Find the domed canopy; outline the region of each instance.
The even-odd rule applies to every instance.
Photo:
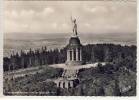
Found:
[[[78,37],[71,37],[69,41],[69,44],[80,45],[80,41]]]
[[[82,46],[78,37],[71,37],[69,41],[68,48],[71,47],[78,47]]]

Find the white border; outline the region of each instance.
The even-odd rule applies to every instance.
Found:
[[[0,59],[1,57],[0,62],[0,96],[4,95],[3,94],[3,0],[0,0]]]
[[[79,99],[85,100],[83,99],[90,100],[139,100],[139,93],[138,91],[139,87],[138,82],[139,84],[139,78],[137,77],[137,96],[133,97],[118,97],[110,96],[112,97],[108,96],[110,97],[106,96],[108,97],[96,96],[98,97],[94,96],[3,96],[3,59],[2,61],[3,57],[3,17],[4,19],[3,14],[4,1],[2,0],[0,0],[0,59],[1,57],[0,62],[0,99],[9,100],[9,99],[11,100],[26,99],[24,100],[28,99],[39,100],[37,99],[42,100],[48,100],[46,99],[50,100],[48,99],[55,100],[66,100],[64,99],[69,100],[81,100]],[[139,61],[138,56],[139,58],[139,46],[138,48],[139,44],[139,35],[137,34],[137,72],[139,71],[138,64],[139,66],[139,62],[138,61]],[[139,18],[139,7],[137,6],[137,19]],[[138,27],[139,27],[138,22],[139,24],[139,20],[137,20],[137,32],[138,33],[139,32],[139,28]],[[137,4],[138,6],[139,4],[139,2],[137,2]],[[139,73],[137,73],[137,75],[138,77]]]

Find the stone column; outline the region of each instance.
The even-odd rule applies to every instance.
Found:
[[[80,61],[82,61],[82,50],[80,48]]]
[[[63,88],[63,81],[61,81],[60,84],[60,88]]]
[[[55,82],[57,86],[58,87],[59,87],[59,83],[60,82],[56,81]]]
[[[67,88],[69,88],[68,85],[68,81],[65,81],[65,88],[69,89]]]
[[[72,61],[74,61],[74,50],[72,48]]]
[[[76,61],[79,61],[78,54],[78,48],[76,48]]]
[[[70,87],[73,87],[73,81],[70,81]]]
[[[70,57],[70,50],[68,50],[69,62],[71,58]]]
[[[71,51],[67,50],[67,61],[70,61],[70,52]]]

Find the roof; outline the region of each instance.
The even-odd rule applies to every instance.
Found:
[[[80,40],[77,36],[75,37],[71,37],[69,41],[68,47],[77,47],[82,46],[80,42]]]

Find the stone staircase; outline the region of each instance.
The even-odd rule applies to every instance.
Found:
[[[64,71],[62,75],[63,78],[66,78],[68,79],[75,78],[73,79],[77,78],[78,70],[72,69],[68,69],[64,70]]]

